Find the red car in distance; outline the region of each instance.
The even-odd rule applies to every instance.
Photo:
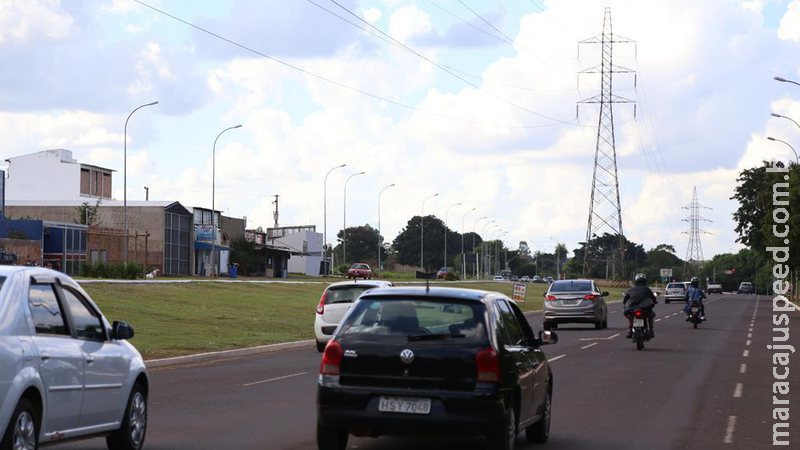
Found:
[[[371,279],[373,274],[369,265],[365,263],[353,263],[350,268],[347,272],[347,278],[358,279],[356,278]]]

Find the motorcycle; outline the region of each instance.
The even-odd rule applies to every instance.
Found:
[[[690,304],[690,309],[689,322],[692,323],[694,328],[698,328],[698,324],[702,323],[703,319],[701,318],[700,309],[700,303],[697,301],[692,301]]]
[[[637,350],[643,350],[645,342],[650,340],[651,336],[651,331],[649,326],[648,313],[647,311],[640,309],[635,309],[633,312],[633,330],[632,339],[636,346]]]

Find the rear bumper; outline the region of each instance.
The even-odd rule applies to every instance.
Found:
[[[505,402],[499,392],[490,393],[426,391],[378,392],[346,388],[333,388],[320,386],[318,391],[317,406],[317,421],[325,426],[346,429],[349,433],[360,436],[458,433],[464,435],[481,435],[503,423],[505,411]],[[431,398],[431,410],[429,414],[410,414],[381,412],[377,410],[380,395],[416,397]]]
[[[546,309],[544,315],[544,321],[549,322],[596,322],[602,319],[602,311],[594,307],[585,307],[583,308],[572,308],[550,309]]]

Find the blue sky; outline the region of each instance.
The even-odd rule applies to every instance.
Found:
[[[637,41],[637,46],[616,46],[614,62],[638,73],[615,77],[615,93],[637,101],[636,117],[629,105],[614,106],[623,224],[628,238],[650,247],[669,242],[683,258],[688,241],[686,211],[694,185],[707,209],[703,245],[705,256],[737,249],[731,216],[737,205],[730,200],[738,171],[765,158],[792,156],[790,150],[766,139],[770,135],[799,144],[800,130],[788,121],[769,117],[772,111],[800,120],[800,87],[771,80],[774,75],[800,80],[800,0],[636,0],[601,2],[590,0],[415,0],[273,0],[203,1],[153,0],[142,2],[220,36],[215,37],[133,0],[87,2],[30,0],[0,2],[0,57],[7,62],[0,76],[0,131],[4,134],[3,159],[50,148],[69,148],[80,162],[122,170],[123,121],[136,106],[156,100],[160,104],[137,111],[128,126],[128,199],[144,199],[144,186],[149,186],[151,200],[178,200],[188,206],[211,207],[212,144],[219,131],[236,124],[244,125],[221,136],[216,149],[216,206],[232,217],[246,216],[251,227],[272,225],[271,194],[281,194],[280,226],[314,224],[322,231],[323,179],[329,168],[347,163],[328,177],[328,241],[342,227],[345,178],[354,173],[367,171],[347,184],[347,225],[377,225],[378,191],[390,183],[398,184],[381,196],[381,229],[387,241],[393,240],[412,216],[422,213],[422,200],[435,193],[423,212],[445,218],[452,229],[483,232],[480,216],[496,222],[486,238],[501,237],[513,249],[524,239],[535,249],[551,250],[557,240],[572,250],[585,235],[598,109],[585,104],[576,119],[576,101],[598,94],[598,78],[576,72],[599,63],[597,52],[585,46],[577,59],[577,42],[602,32],[603,8],[611,6],[614,33]],[[114,196],[122,199],[122,173],[116,174]]]

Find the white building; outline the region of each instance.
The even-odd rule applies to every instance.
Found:
[[[293,253],[288,262],[288,272],[316,276],[321,274],[321,270],[323,237],[322,233],[317,233],[315,225],[272,228],[267,229],[267,238],[269,242],[277,246],[287,247]]]
[[[83,202],[89,199],[111,199],[112,191],[112,174],[113,170],[91,165],[78,163],[72,156],[72,151],[63,149],[53,149],[6,159],[8,165],[5,183],[5,194],[7,199],[20,200],[46,200],[55,201],[62,200]]]

